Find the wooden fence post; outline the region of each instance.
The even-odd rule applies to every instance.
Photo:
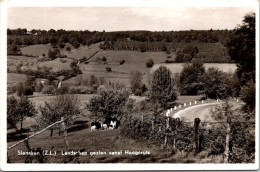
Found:
[[[169,127],[169,117],[167,117],[166,120],[166,129],[170,128]]]
[[[227,125],[228,123],[227,127],[227,131],[225,132],[227,132],[226,137],[226,144],[224,154],[224,163],[228,163],[229,161],[229,148],[230,138],[230,134],[231,128],[230,127],[231,123],[231,119],[229,116],[227,119]]]
[[[198,135],[199,125],[201,120],[199,118],[195,118],[194,121],[194,129],[193,127],[194,133],[194,154],[197,154],[199,151],[199,133]]]
[[[61,117],[62,124],[62,128],[64,136],[64,138],[65,150],[67,150],[69,146],[69,144],[67,138],[67,129],[65,124],[64,117]]]
[[[154,131],[154,127],[155,117],[154,115],[152,118],[152,131]]]

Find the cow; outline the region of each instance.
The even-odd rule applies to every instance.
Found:
[[[106,118],[104,122],[103,121],[103,125],[106,124],[107,125],[109,130],[113,130],[118,128],[120,124],[120,122],[115,118]]]
[[[103,123],[102,125],[102,129],[107,130],[108,129],[108,125]]]
[[[93,131],[97,130],[101,128],[101,124],[98,122],[92,122],[91,125],[91,131]]]

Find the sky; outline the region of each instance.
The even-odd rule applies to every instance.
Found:
[[[159,31],[195,30],[222,29],[234,29],[237,25],[242,23],[243,17],[250,12],[254,12],[254,8],[244,7],[177,7],[101,7],[9,7],[7,10],[7,27],[11,29],[22,28],[26,28],[27,30],[36,29],[41,29],[48,30],[52,28],[56,30],[59,29],[69,30],[112,31],[139,30]]]

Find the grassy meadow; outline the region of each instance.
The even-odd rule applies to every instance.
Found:
[[[132,71],[138,70],[142,72],[144,82],[147,83],[149,75],[161,65],[168,67],[174,73],[180,73],[183,63],[176,63],[166,64],[164,60],[174,60],[176,54],[172,52],[169,55],[164,52],[144,52],[120,50],[121,51],[103,50],[99,49],[99,44],[95,44],[90,46],[82,46],[78,49],[72,48],[71,52],[67,52],[65,49],[60,49],[62,55],[67,55],[67,58],[58,58],[52,61],[48,61],[38,62],[36,59],[44,53],[47,55],[51,44],[42,45],[33,45],[21,48],[23,56],[8,56],[8,65],[14,68],[19,63],[23,64],[23,67],[31,68],[44,67],[42,66],[50,67],[54,70],[66,69],[70,69],[70,63],[75,59],[79,59],[85,57],[89,59],[87,64],[83,62],[78,65],[82,72],[82,78],[86,78],[92,75],[105,78],[106,81],[119,82],[123,83],[130,88],[129,78]],[[134,156],[119,155],[113,156],[109,155],[83,156],[76,157],[59,155],[55,156],[47,156],[43,158],[46,163],[109,163],[115,162],[134,163],[182,163],[207,162],[212,162],[211,158],[206,156],[205,152],[199,153],[197,158],[186,153],[182,152],[161,151],[161,149],[145,143],[135,141],[128,138],[122,138],[120,134],[120,130],[108,131],[100,131],[90,132],[90,125],[89,112],[84,107],[86,103],[93,97],[93,94],[81,94],[77,96],[80,101],[83,114],[81,118],[77,119],[68,131],[69,149],[77,151],[82,150],[89,152],[105,151],[104,152],[125,150],[136,151],[142,151],[149,150],[152,155],[144,156]],[[46,150],[60,151],[64,150],[63,137],[58,135],[58,131],[55,131],[53,138],[49,136],[49,131],[45,131],[44,133],[29,140],[29,145],[35,149],[39,147]],[[23,163],[26,158],[22,156],[17,156],[17,150],[27,151],[23,143],[13,149],[8,151],[8,155],[10,162]],[[55,96],[50,96],[39,93],[35,93],[29,99],[34,102],[37,108],[44,105],[44,101],[49,102],[54,100]],[[225,72],[234,72],[236,65],[229,63],[225,64],[211,63],[206,63],[205,68],[216,67]],[[8,130],[8,146],[10,146],[28,135],[33,134],[33,131],[14,136],[14,130]],[[8,73],[8,84],[22,82],[26,81],[26,75],[15,73]],[[178,104],[188,103],[190,101],[200,100],[202,96],[179,96],[176,102]],[[37,124],[36,118],[27,118],[23,124],[24,128],[30,128],[30,126]],[[73,77],[63,82],[64,85],[76,85],[77,78]],[[146,63],[149,59],[153,59],[155,65],[151,68],[147,68]],[[135,99],[137,104],[146,97],[135,96],[131,95],[131,98]],[[109,67],[113,70],[110,72],[106,72],[106,67]],[[118,62],[125,60],[123,65]],[[66,43],[66,46],[72,47],[70,44]],[[100,60],[105,57],[106,61]],[[171,55],[171,59],[166,57]],[[33,161],[37,162],[35,158]]]

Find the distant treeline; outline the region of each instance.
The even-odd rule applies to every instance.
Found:
[[[225,46],[228,42],[230,37],[234,34],[234,30],[200,30],[178,31],[162,31],[158,32],[146,31],[125,31],[111,32],[87,31],[89,30],[81,31],[67,31],[62,29],[58,30],[51,29],[47,31],[45,30],[34,30],[29,31],[25,29],[17,28],[19,29],[7,29],[8,39],[8,55],[15,55],[19,54],[19,46],[23,45],[46,44],[51,43],[52,46],[59,46],[60,48],[64,48],[66,43],[70,43],[73,47],[78,48],[82,45],[89,45],[102,42],[99,48],[109,50],[131,50],[144,52],[145,51],[178,51],[180,45],[188,43],[192,44],[207,43],[217,43]],[[226,52],[221,51],[222,54]]]

